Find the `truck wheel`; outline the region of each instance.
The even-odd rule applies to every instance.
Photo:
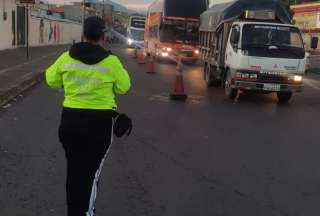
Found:
[[[281,103],[288,103],[292,97],[293,93],[292,95],[292,92],[277,92],[278,102]]]
[[[231,72],[228,70],[226,73],[225,83],[224,86],[225,90],[225,94],[227,98],[232,100],[236,98],[237,94],[237,90],[232,87],[232,81]]]
[[[220,88],[221,86],[221,80],[217,79],[215,79],[212,81],[212,85],[216,88]]]

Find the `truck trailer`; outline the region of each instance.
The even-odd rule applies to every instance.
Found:
[[[292,16],[285,6],[280,1],[274,0],[238,0],[232,2],[214,5],[201,15],[200,24],[200,51],[201,59],[204,64],[204,78],[208,86],[224,87],[226,97],[233,99],[238,95],[238,91],[252,91],[264,93],[277,93],[279,102],[289,102],[294,92],[302,92],[304,87],[303,82],[303,76],[305,72],[306,64],[306,56],[302,36],[300,30],[295,26],[291,24]]]

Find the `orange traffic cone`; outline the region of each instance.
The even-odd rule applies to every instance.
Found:
[[[155,72],[155,56],[154,56],[151,54],[150,53],[148,64],[148,68],[147,73],[152,74],[156,73]]]
[[[138,64],[145,64],[144,52],[141,50],[142,51],[138,52]]]
[[[186,100],[187,98],[187,96],[184,91],[184,86],[183,73],[183,69],[182,60],[183,59],[179,58],[177,67],[176,76],[174,91],[174,92],[170,94],[170,98],[173,100]]]

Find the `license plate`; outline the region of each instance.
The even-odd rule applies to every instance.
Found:
[[[281,89],[281,85],[277,84],[264,84],[263,90],[268,91],[280,91]]]

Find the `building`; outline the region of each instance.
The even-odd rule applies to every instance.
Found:
[[[1,30],[0,32],[1,36],[0,45],[0,49],[7,49],[12,47],[13,46],[17,46],[26,44],[25,43],[25,8],[21,6],[16,5],[15,1],[9,0],[0,0],[0,24]]]
[[[104,17],[107,23],[108,23],[112,21],[113,7],[112,5],[99,3],[89,3],[91,4],[86,4],[85,11],[85,17],[93,16],[97,16]],[[63,17],[66,19],[78,22],[82,22],[83,14],[83,6],[81,2],[77,2],[72,5],[64,5],[63,8],[64,8]]]
[[[33,5],[31,6],[27,17],[27,9],[22,5],[17,4],[15,0],[0,0],[0,50],[26,46],[28,40],[30,46],[38,46],[60,44],[71,43],[74,41],[80,41],[81,37],[82,25],[78,23],[58,17],[51,15],[47,12],[56,6],[45,4],[38,1]],[[27,26],[29,26],[29,31],[27,31]],[[55,11],[59,14],[60,10]]]
[[[49,14],[57,18],[64,19],[64,12],[65,6],[57,6],[59,7],[55,7],[48,10]]]
[[[298,5],[295,5],[291,6],[291,10],[292,9],[294,13],[294,17],[293,18],[295,23],[301,30],[304,34],[304,39],[306,46],[307,49],[310,48],[310,41],[312,37],[320,37],[320,2],[315,2],[317,3],[306,3]]]
[[[64,8],[64,18],[70,20],[81,23],[83,18],[83,7],[80,3],[76,3],[73,5],[67,5],[63,6]],[[101,12],[94,9],[90,7],[86,7],[85,10],[85,17],[94,16],[101,16]]]

